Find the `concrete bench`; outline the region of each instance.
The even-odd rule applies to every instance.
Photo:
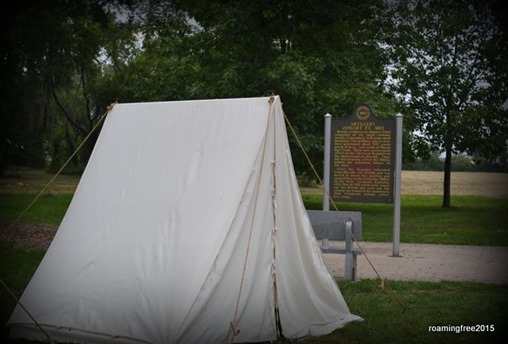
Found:
[[[353,247],[353,238],[351,232],[357,240],[362,240],[362,219],[361,212],[341,211],[333,211],[307,210],[308,215],[317,240],[321,240],[321,249],[322,253],[333,253],[345,255],[345,265],[344,280],[356,281],[357,263],[357,256],[362,254],[361,249]],[[329,246],[329,240],[345,241],[345,248]]]

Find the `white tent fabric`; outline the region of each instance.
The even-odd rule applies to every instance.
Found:
[[[153,343],[209,343],[273,341],[281,335],[287,338],[323,335],[361,318],[351,314],[336,283],[326,268],[301,199],[291,160],[280,97],[118,104],[109,113],[86,169],[56,236],[20,300],[42,327],[56,339],[74,342]],[[18,305],[10,318],[11,336],[40,340],[45,336]]]

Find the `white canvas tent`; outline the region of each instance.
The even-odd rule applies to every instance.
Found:
[[[86,169],[56,236],[20,300],[39,323],[54,339],[76,342],[145,343],[210,343],[274,341],[281,335],[287,338],[323,335],[361,318],[351,314],[334,280],[326,268],[301,199],[292,164],[280,98],[262,98],[118,104],[109,113]],[[18,305],[10,318],[11,336],[44,340],[44,335]]]

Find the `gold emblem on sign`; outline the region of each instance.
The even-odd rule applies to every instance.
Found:
[[[359,120],[366,120],[370,117],[371,113],[371,111],[369,107],[365,105],[361,105],[357,107],[356,111],[356,115]]]

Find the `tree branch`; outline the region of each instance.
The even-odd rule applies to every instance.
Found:
[[[69,112],[63,104],[62,104],[57,95],[54,87],[52,87],[52,94],[55,101],[57,105],[64,114],[65,116],[69,122],[80,134],[85,135],[87,134],[87,130],[82,127],[74,120]]]

